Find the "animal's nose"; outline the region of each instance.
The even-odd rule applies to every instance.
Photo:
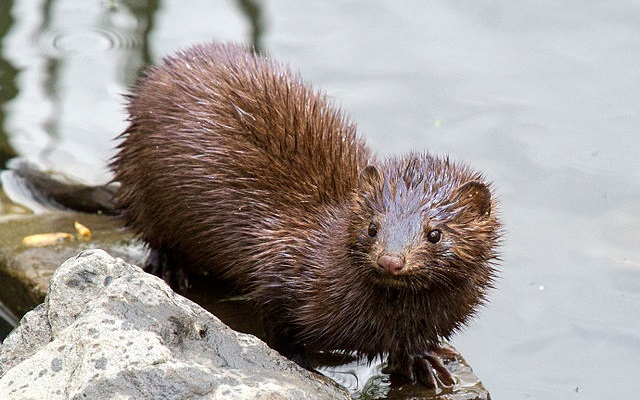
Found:
[[[403,255],[392,253],[382,253],[378,258],[377,262],[380,267],[389,273],[393,275],[398,275],[403,269],[405,265],[405,260]]]

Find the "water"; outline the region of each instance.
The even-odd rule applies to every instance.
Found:
[[[113,137],[126,126],[121,95],[134,82],[140,66],[184,45],[212,39],[256,42],[264,50],[300,70],[305,78],[324,90],[349,112],[376,152],[388,154],[427,149],[464,159],[494,180],[502,202],[501,212],[508,231],[503,248],[502,276],[489,306],[454,341],[496,399],[633,398],[640,356],[640,149],[637,131],[640,119],[640,3],[632,1],[605,2],[448,1],[288,2],[277,0],[255,4],[250,1],[133,2],[3,1],[0,12],[0,93],[1,109],[0,162],[17,155],[96,184],[109,178],[105,165],[112,153]]]

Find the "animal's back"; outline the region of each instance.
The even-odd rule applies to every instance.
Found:
[[[254,263],[250,255],[261,251],[265,235],[276,239],[285,222],[304,217],[316,207],[344,200],[357,186],[359,171],[366,165],[371,153],[356,135],[355,129],[323,95],[315,92],[284,66],[254,54],[243,46],[209,44],[193,47],[165,60],[161,65],[151,68],[130,97],[130,126],[123,134],[120,149],[112,164],[116,180],[122,184],[117,196],[117,205],[130,225],[155,249],[165,248],[184,256],[183,263],[209,270],[214,263],[227,275],[234,270],[243,275]],[[226,260],[234,260],[234,265],[225,265]]]

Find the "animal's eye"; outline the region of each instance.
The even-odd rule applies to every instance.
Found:
[[[378,227],[372,222],[371,222],[368,227],[367,233],[369,237],[373,238],[377,236],[378,231]]]
[[[436,229],[429,231],[427,234],[427,238],[429,242],[434,243],[434,244],[439,242],[441,240],[442,236],[442,232],[438,229]]]

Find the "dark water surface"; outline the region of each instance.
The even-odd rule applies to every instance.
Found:
[[[285,60],[349,111],[374,149],[383,155],[426,149],[464,159],[495,181],[508,233],[503,249],[502,277],[488,307],[454,341],[496,399],[582,399],[635,398],[640,356],[640,59],[640,1],[595,2],[461,1],[358,2],[266,1],[255,4],[250,1],[5,1],[0,2],[0,163],[16,154],[95,184],[109,179],[106,162],[113,154],[113,137],[126,126],[121,95],[135,80],[139,67],[185,45],[211,39],[253,42],[277,58]]]

